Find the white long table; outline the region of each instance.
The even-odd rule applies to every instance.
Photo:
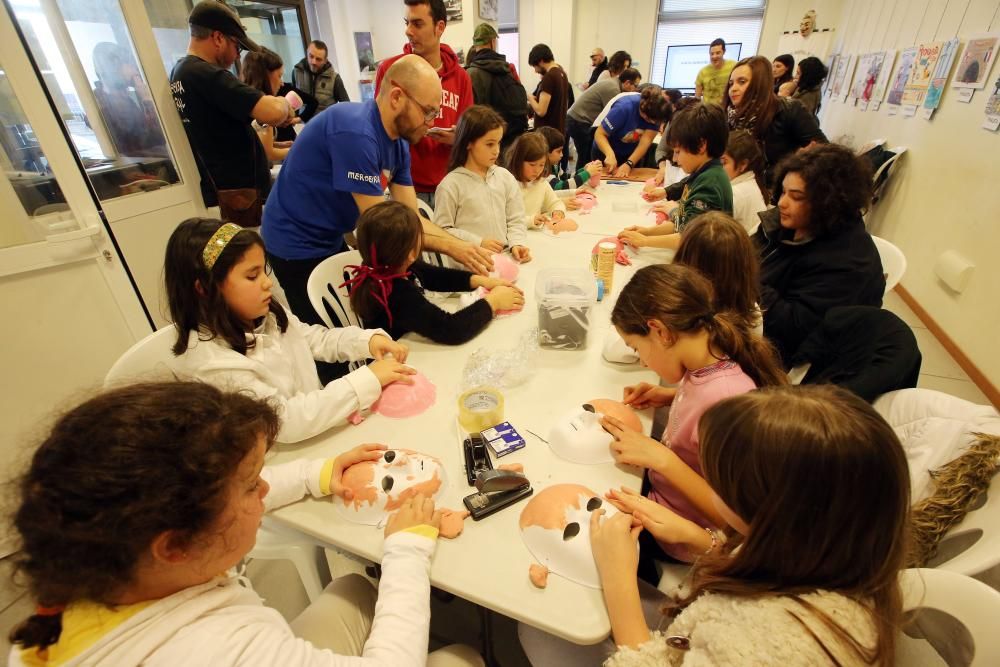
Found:
[[[373,414],[360,425],[341,427],[298,445],[280,445],[268,462],[278,463],[300,457],[331,457],[366,441],[411,448],[439,457],[446,468],[447,486],[438,505],[463,510],[462,498],[475,490],[467,485],[456,420],[462,370],[472,352],[482,347],[492,350],[512,348],[523,332],[538,325],[534,279],[542,267],[588,267],[593,244],[630,224],[641,224],[645,207],[638,194],[639,184],[603,185],[598,191],[598,206],[587,216],[572,215],[581,225],[581,232],[551,237],[536,231],[528,236],[534,260],[521,266],[518,284],[525,292],[526,302],[523,312],[495,320],[471,342],[460,346],[437,345],[418,337],[408,337],[410,363],[437,386],[437,402],[428,412],[404,421]],[[493,463],[522,463],[536,493],[555,483],[580,483],[599,493],[623,484],[639,488],[639,470],[611,465],[578,465],[557,458],[544,443],[526,432],[530,430],[546,439],[553,420],[582,403],[597,398],[620,399],[623,386],[641,381],[657,382],[654,373],[638,365],[624,366],[608,363],[600,356],[615,296],[639,266],[670,260],[669,251],[643,251],[633,258],[634,267],[615,266],[613,294],[593,307],[587,349],[574,351],[541,349],[532,363],[532,376],[524,385],[504,390],[505,416],[525,437],[528,446]],[[609,635],[610,627],[601,593],[551,574],[546,590],[536,589],[528,579],[528,568],[534,561],[519,535],[518,518],[526,500],[477,522],[467,518],[463,534],[455,540],[440,540],[431,570],[432,584],[446,591],[579,644],[597,643]],[[309,499],[275,511],[275,518],[337,548],[373,561],[381,560],[382,530],[347,522],[337,513],[329,499]],[[632,213],[614,212],[614,202],[639,204]],[[648,430],[650,414],[640,415]]]

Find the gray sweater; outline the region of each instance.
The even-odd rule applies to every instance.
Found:
[[[465,167],[458,167],[446,175],[437,188],[435,198],[434,223],[457,238],[480,245],[483,239],[496,239],[508,246],[526,245],[527,236],[524,220],[524,206],[520,189],[514,176],[503,167],[491,166],[488,171],[485,179]]]
[[[621,92],[621,82],[617,77],[601,79],[581,94],[567,112],[568,117],[583,123],[592,124],[599,114],[612,99]]]

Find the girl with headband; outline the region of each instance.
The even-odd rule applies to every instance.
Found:
[[[355,411],[369,407],[380,396],[382,387],[396,381],[409,382],[414,370],[404,365],[408,347],[393,341],[384,331],[348,327],[329,329],[323,326],[304,324],[272,297],[273,282],[265,257],[265,247],[257,232],[214,219],[192,218],[181,223],[169,238],[165,260],[165,280],[171,316],[177,331],[172,368],[183,379],[197,379],[224,388],[250,390],[255,396],[273,401],[283,422],[276,438],[282,442],[301,442],[343,422]],[[371,357],[377,360],[323,386],[318,377],[314,360],[337,362],[361,360]]]

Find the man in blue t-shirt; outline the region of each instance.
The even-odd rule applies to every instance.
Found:
[[[673,109],[658,86],[650,86],[640,95],[624,95],[611,102],[607,115],[601,120],[594,137],[591,158],[596,159],[600,151],[607,172],[617,177],[627,177],[645,155],[652,143],[660,124],[669,120]]]
[[[293,312],[304,322],[321,323],[310,303],[305,289],[310,273],[321,261],[345,249],[343,235],[353,230],[361,213],[383,200],[386,187],[392,198],[417,210],[417,201],[410,172],[410,144],[423,138],[441,108],[441,89],[437,73],[418,55],[404,56],[390,67],[385,78],[392,84],[383,86],[377,99],[363,103],[340,103],[326,110],[304,126],[286,159],[266,204],[262,228],[269,259]],[[451,256],[477,273],[487,273],[492,267],[488,251],[453,237],[421,216],[424,226],[424,248]]]

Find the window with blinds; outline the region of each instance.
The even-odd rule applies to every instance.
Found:
[[[740,58],[756,54],[766,5],[766,0],[661,0],[649,81],[663,86],[666,70],[667,48],[673,46],[704,44],[707,59],[708,44],[716,38],[723,38],[727,43],[742,43]],[[732,58],[736,53],[727,52],[727,58]],[[689,87],[693,91],[694,83],[693,77]]]

